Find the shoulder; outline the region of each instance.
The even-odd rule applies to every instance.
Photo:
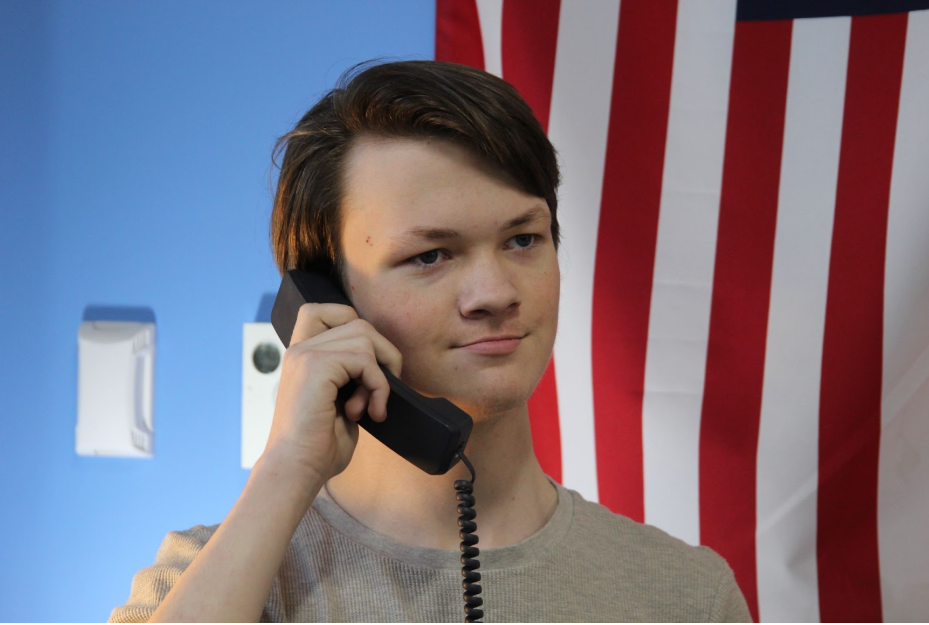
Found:
[[[621,555],[625,558],[633,558],[639,562],[657,565],[686,568],[695,573],[717,573],[728,566],[720,556],[707,547],[691,545],[654,526],[638,522],[619,514],[614,513],[603,505],[586,500],[578,492],[568,489],[574,505],[574,521],[572,529],[578,539],[592,548],[605,549],[612,555]]]
[[[147,622],[158,606],[189,565],[216,531],[219,525],[206,526],[199,525],[183,531],[171,531],[166,535],[159,548],[153,564],[138,571],[133,579],[129,598],[126,604],[113,609],[108,622]]]
[[[566,541],[573,558],[589,567],[610,571],[610,583],[638,589],[639,605],[644,609],[652,605],[658,612],[647,611],[640,615],[647,620],[656,620],[650,617],[669,617],[673,620],[732,621],[751,621],[743,596],[736,583],[733,571],[721,556],[708,547],[691,545],[656,527],[635,521],[625,516],[614,513],[601,504],[588,501],[575,491],[566,488],[574,508],[574,518]]]
[[[219,524],[209,526],[198,525],[186,530],[168,532],[159,549],[156,556],[156,564],[161,563],[166,564],[170,561],[179,563],[191,560],[203,547],[215,533],[219,526]]]

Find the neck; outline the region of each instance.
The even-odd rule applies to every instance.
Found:
[[[330,480],[324,493],[365,526],[402,544],[457,551],[459,543],[454,480],[471,478],[467,468],[460,462],[444,475],[436,476],[428,475],[388,449],[363,430],[359,428],[359,440],[351,462],[345,471]],[[536,533],[551,517],[557,505],[557,493],[540,467],[533,451],[527,409],[524,405],[512,411],[476,422],[465,453],[475,469],[474,495],[480,545],[484,549],[516,544]]]

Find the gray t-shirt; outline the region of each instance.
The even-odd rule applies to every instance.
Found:
[[[485,622],[751,622],[746,603],[725,560],[707,547],[693,547],[652,526],[640,524],[582,498],[580,494],[556,484],[559,501],[554,515],[540,531],[517,545],[480,551]],[[331,500],[319,496],[301,522],[287,550],[262,615],[262,621],[301,622],[460,622],[464,619],[460,552],[402,545],[376,533],[359,523]],[[197,526],[184,532],[170,532],[159,549],[154,565],[137,572],[127,604],[114,609],[109,620],[116,622],[145,622],[218,526]],[[475,505],[480,536],[480,499]]]

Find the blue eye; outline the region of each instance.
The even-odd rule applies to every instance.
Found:
[[[426,252],[417,256],[416,259],[420,261],[423,265],[430,265],[434,264],[438,261],[439,257],[439,250],[431,250],[433,251]]]
[[[433,249],[410,258],[405,262],[421,269],[430,269],[438,266],[440,262],[450,257],[448,252],[438,249]],[[511,237],[507,242],[507,248],[511,250],[522,251],[529,251],[539,246],[544,239],[543,235],[537,234],[520,234]]]
[[[536,247],[543,241],[543,236],[538,234],[520,234],[512,237],[509,241],[514,243],[513,248],[519,251],[523,250],[527,251]]]

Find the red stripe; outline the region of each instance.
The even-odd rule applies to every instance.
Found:
[[[714,278],[700,438],[700,508],[701,542],[716,550],[730,563],[756,622],[759,618],[755,550],[757,452],[782,147],[792,28],[791,21],[737,22],[735,33]]]
[[[501,46],[503,77],[517,88],[533,110],[542,127],[547,132],[552,91],[560,4],[560,0],[506,0],[503,5]],[[535,453],[544,471],[558,482],[562,481],[562,458],[556,382],[554,366],[551,360],[528,405]]]
[[[547,133],[556,53],[557,34],[561,0],[505,0],[503,5],[502,26],[502,59],[503,77],[517,88],[533,111]]]
[[[882,612],[877,529],[878,462],[881,425],[881,408],[884,269],[890,185],[908,14],[853,17],[851,32],[841,151],[840,155],[823,350],[820,414],[817,555],[821,621],[882,621]]]
[[[544,472],[558,482],[562,483],[562,458],[560,429],[557,398],[557,389],[553,361],[550,360],[541,380],[529,400],[528,407],[534,452]]]
[[[620,11],[601,209],[599,220],[594,277],[592,328],[592,363],[599,501],[614,511],[643,522],[644,518],[644,490],[641,422],[648,326],[672,70],[677,2],[664,0],[622,0]]]
[[[459,63],[483,70],[485,66],[479,19],[476,0],[436,0],[436,33],[435,60]]]

